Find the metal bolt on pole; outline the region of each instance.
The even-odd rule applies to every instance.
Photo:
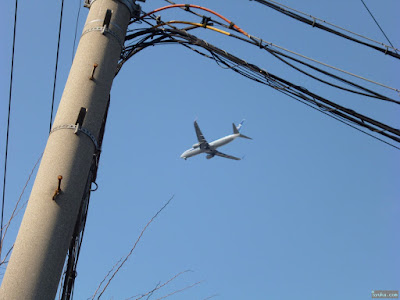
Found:
[[[99,151],[97,141],[105,112],[112,83],[123,45],[129,20],[137,8],[133,0],[86,0],[86,6],[90,8],[87,19],[53,125],[18,234],[0,289],[0,300],[29,299],[38,299],[43,300],[55,298],[67,252],[73,232],[90,168],[93,156]]]

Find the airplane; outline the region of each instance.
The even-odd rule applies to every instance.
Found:
[[[206,158],[209,159],[213,158],[214,156],[218,156],[230,159],[237,160],[241,160],[241,159],[233,156],[222,153],[216,150],[218,148],[231,142],[238,137],[249,139],[253,139],[240,133],[239,131],[244,121],[243,119],[240,124],[236,127],[234,123],[232,123],[233,127],[233,134],[223,137],[210,143],[207,142],[198,125],[196,120],[194,124],[196,135],[197,135],[198,143],[194,144],[191,149],[189,149],[182,153],[180,157],[186,160],[187,158],[203,153],[207,154]]]

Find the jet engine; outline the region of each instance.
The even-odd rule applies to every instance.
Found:
[[[196,148],[200,147],[200,143],[197,143],[193,145],[192,148],[196,149]]]
[[[205,157],[208,159],[210,159],[214,157],[216,155],[213,154],[209,154]]]

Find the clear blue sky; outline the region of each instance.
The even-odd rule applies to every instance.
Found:
[[[400,246],[399,151],[305,106],[270,88],[251,81],[178,45],[151,47],[132,58],[115,79],[111,95],[111,104],[97,181],[99,188],[92,196],[84,241],[79,262],[74,299],[85,299],[93,294],[101,280],[118,259],[127,254],[143,227],[157,210],[174,194],[173,201],[147,230],[134,254],[109,286],[103,299],[124,299],[147,291],[182,271],[191,270],[153,296],[156,299],[198,281],[202,283],[171,298],[176,299],[203,299],[215,295],[214,299],[369,299],[373,289],[400,290]],[[45,147],[48,133],[58,30],[60,1],[42,1],[40,5],[30,1],[19,1],[6,197],[5,218],[9,216],[33,166]],[[195,1],[191,4],[203,5],[222,14],[253,35],[324,62],[396,88],[400,88],[398,60],[298,22],[253,1]],[[192,33],[252,63],[332,100],[400,129],[399,106],[338,91],[304,76],[284,65],[264,51],[213,32],[198,29]],[[384,38],[360,1],[305,1],[284,0],[285,4],[385,43]],[[0,93],[0,159],[3,168],[6,131],[14,1],[4,1],[1,20]],[[199,156],[184,161],[178,156],[197,141],[192,124],[196,117],[206,138],[212,140],[231,133],[231,123],[246,119],[242,132],[255,140],[237,140],[220,150],[244,158],[241,162],[217,157],[209,160]],[[65,2],[56,98],[58,105],[71,64],[78,0]],[[399,1],[365,1],[394,45],[400,46]],[[197,20],[178,8],[160,13],[163,20]],[[15,221],[7,236],[6,246],[13,244],[22,214]],[[165,1],[149,0],[141,6],[146,12],[168,4]],[[398,100],[397,93],[363,82],[356,81]],[[78,39],[86,18],[87,8],[82,8],[79,20]],[[28,199],[33,179],[23,197],[24,201]]]

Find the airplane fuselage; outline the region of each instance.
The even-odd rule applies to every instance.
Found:
[[[213,149],[214,150],[231,142],[239,136],[239,134],[233,134],[226,136],[209,143],[209,148],[198,147],[189,149],[182,153],[181,158],[185,159],[202,153],[211,153]]]

